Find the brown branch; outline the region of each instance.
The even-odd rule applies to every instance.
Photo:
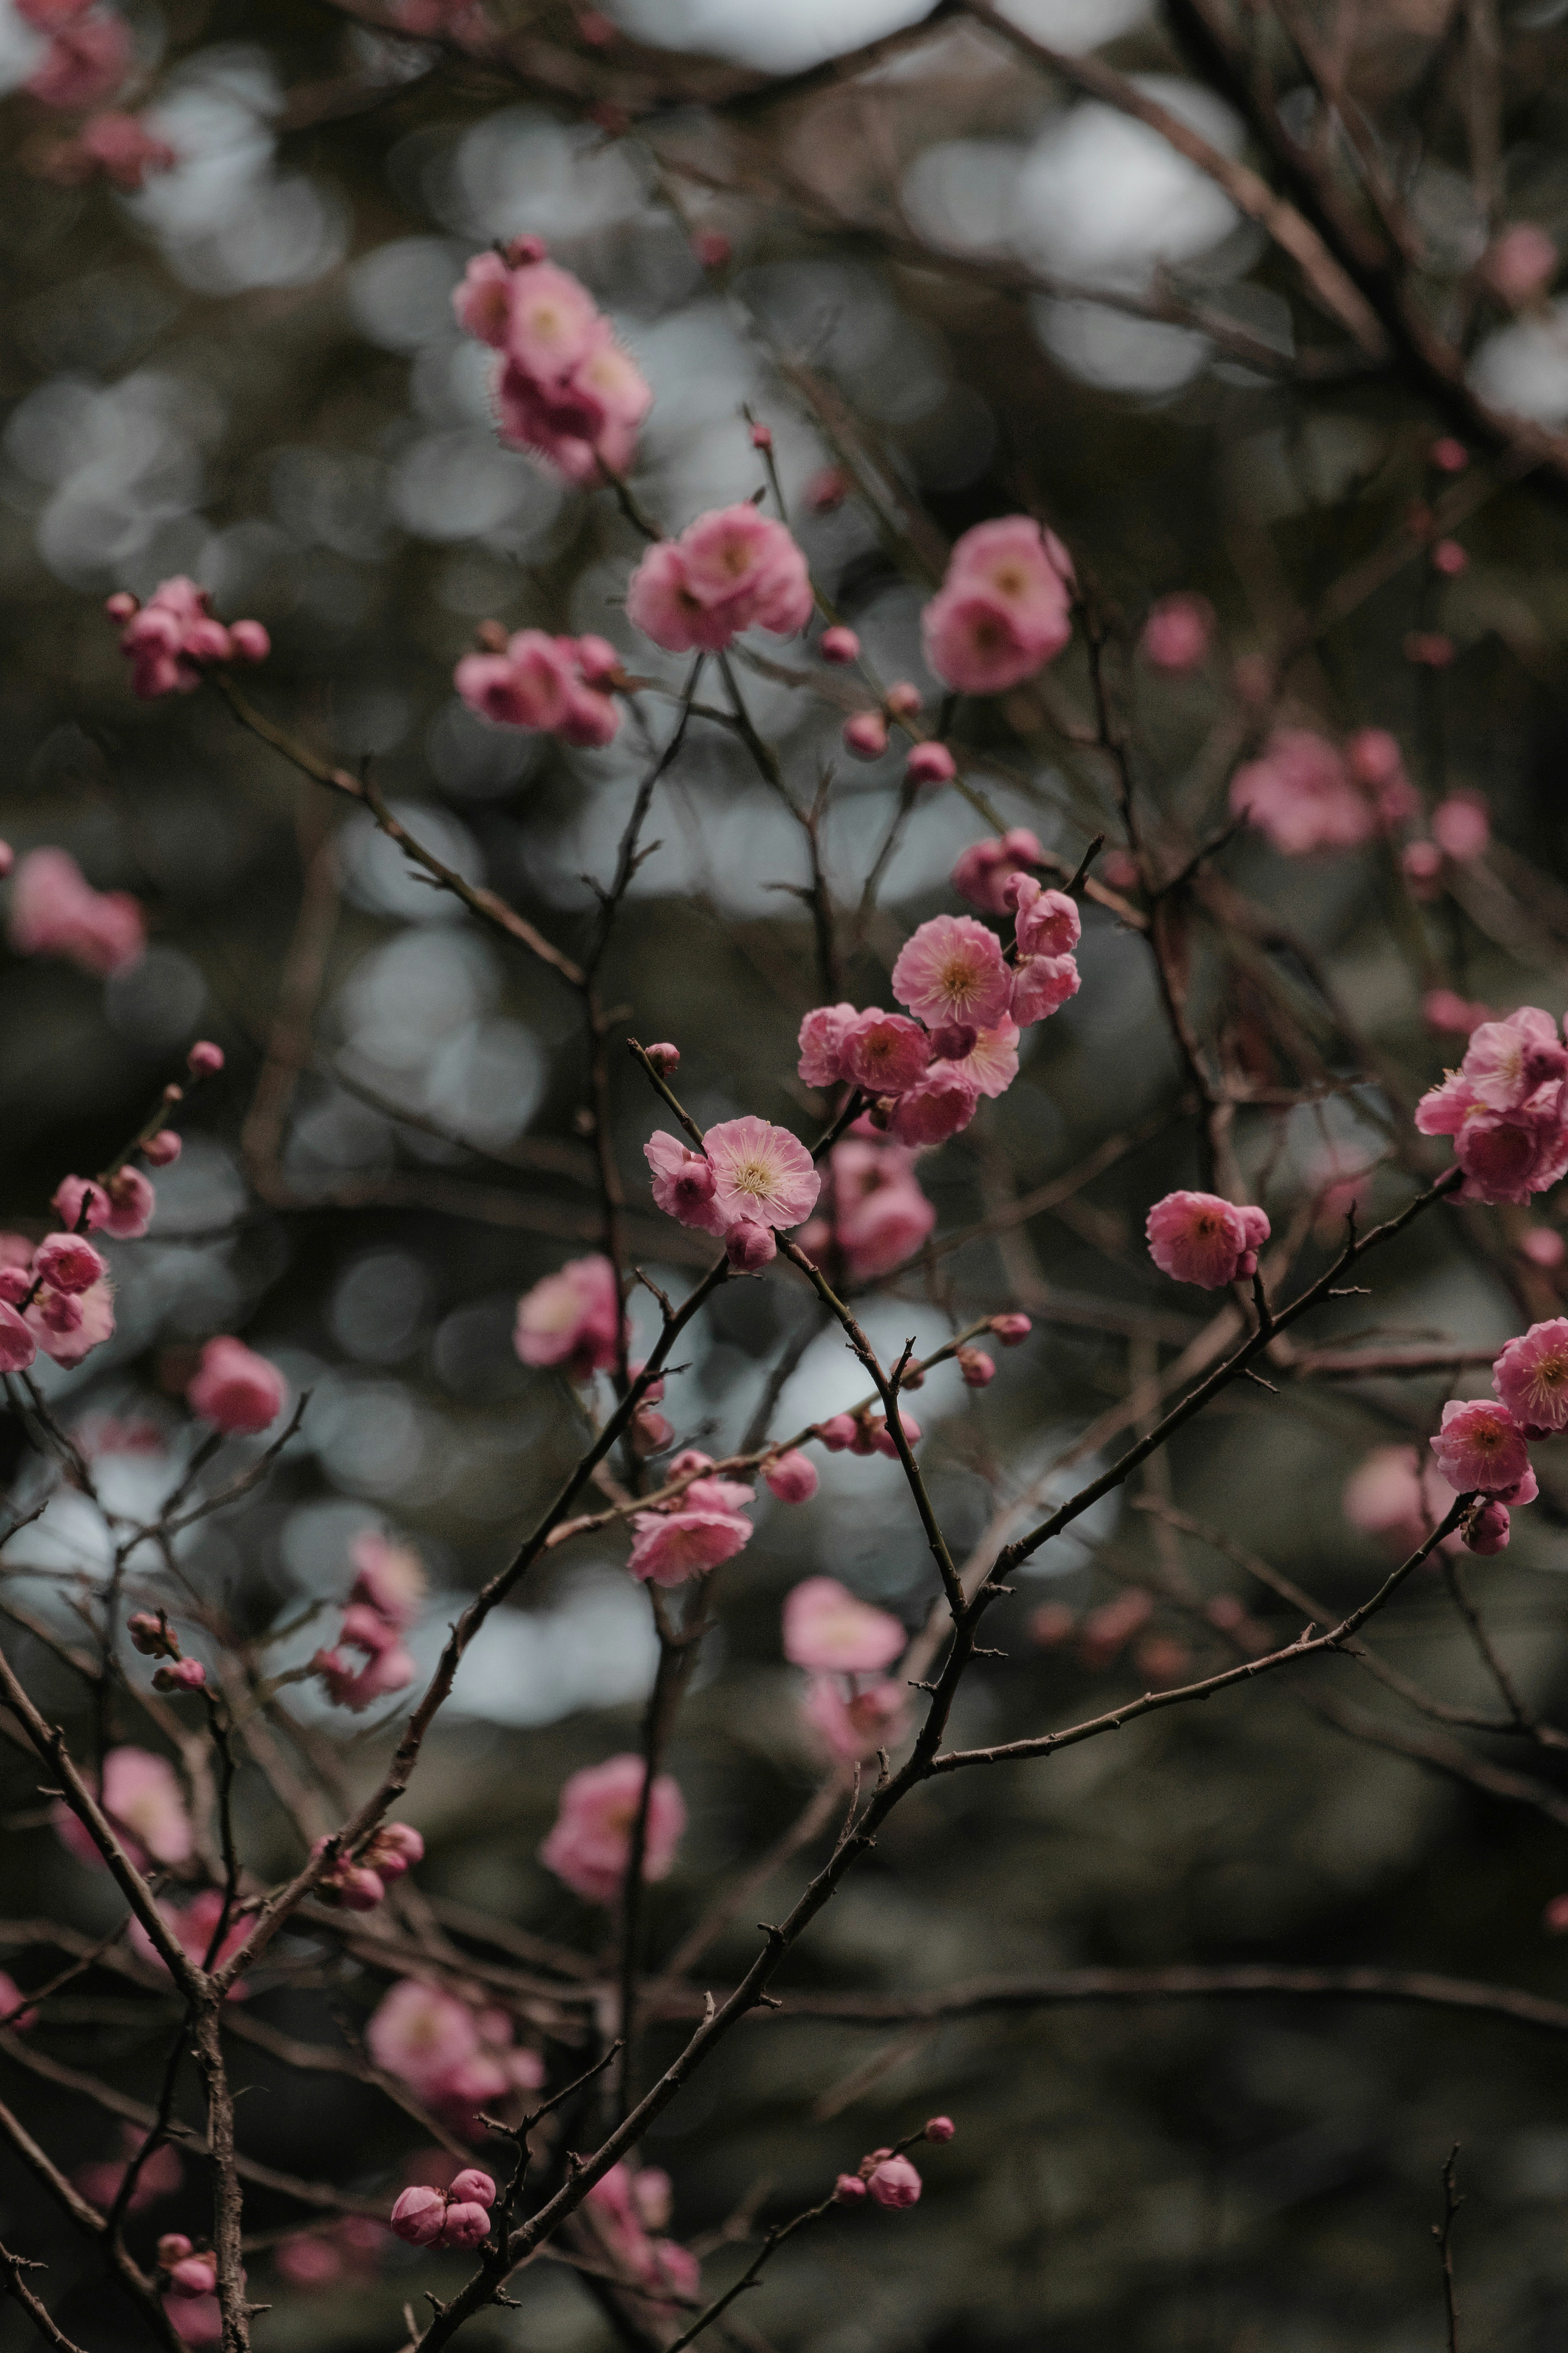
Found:
[[[26,2284],[24,2274],[28,2271],[47,2269],[46,2265],[34,2260],[17,2256],[0,2242],[0,2267],[5,2274],[5,2291],[30,2317],[41,2337],[59,2353],[82,2353],[58,2326],[45,2306]]]

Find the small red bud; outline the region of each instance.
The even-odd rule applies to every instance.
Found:
[[[647,1061],[659,1075],[666,1075],[679,1067],[681,1060],[679,1050],[673,1043],[664,1041],[654,1044],[646,1050]]]
[[[952,2119],[944,2116],[938,2116],[928,2120],[923,2128],[924,2137],[927,2141],[937,2143],[946,2143],[954,2137],[956,2128]]]

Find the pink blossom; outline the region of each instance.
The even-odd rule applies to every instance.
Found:
[[[433,2105],[441,2105],[454,2072],[474,2059],[480,2050],[479,2030],[473,2010],[440,1988],[405,1978],[388,1990],[367,2022],[364,2040],[372,2059],[381,2070],[407,2084],[416,2096]]]
[[[1518,222],[1506,228],[1487,249],[1479,266],[1479,275],[1509,307],[1522,308],[1544,293],[1556,275],[1559,259],[1556,244],[1539,225],[1531,222]]]
[[[513,361],[530,376],[553,385],[569,379],[593,348],[600,313],[583,283],[545,259],[510,273],[504,345]]]
[[[84,1239],[69,1232],[49,1235],[39,1245],[33,1261],[32,1273],[43,1282],[70,1295],[85,1292],[107,1274],[107,1265],[98,1251]]]
[[[499,350],[506,342],[510,312],[510,293],[513,273],[503,257],[489,248],[469,259],[463,280],[453,295],[453,306],[459,326],[468,333]]]
[[[785,526],[745,503],[701,514],[674,541],[661,542],[647,552],[628,584],[626,608],[631,621],[668,651],[724,650],[738,633],[755,625],[783,637],[796,634],[811,617],[813,600],[805,560]]]
[[[30,1340],[67,1370],[84,1361],[92,1349],[111,1336],[115,1328],[112,1283],[105,1277],[79,1294],[69,1294],[44,1286],[25,1313],[25,1324]],[[14,1347],[16,1336],[8,1325],[0,1330],[0,1348],[9,1340]],[[16,1312],[8,1310],[14,1324]]]
[[[931,1025],[961,1023],[979,1029],[994,1027],[1008,1010],[1013,981],[994,934],[973,917],[940,915],[921,925],[904,945],[892,969],[891,985],[897,999]]]
[[[71,111],[91,107],[118,89],[125,78],[132,60],[131,36],[123,19],[112,11],[94,9],[58,27],[43,58],[23,86],[44,105]]]
[[[149,1858],[175,1867],[187,1862],[194,1852],[194,1833],[178,1778],[165,1757],[135,1746],[124,1746],[109,1750],[104,1760],[100,1802],[132,1862],[144,1870]],[[52,1820],[62,1842],[81,1861],[97,1866],[103,1859],[89,1832],[62,1799],[55,1804]]]
[[[614,702],[595,686],[605,674],[599,649],[604,640],[553,638],[535,628],[514,633],[502,654],[472,654],[458,662],[453,678],[458,692],[469,706],[494,723],[541,732],[554,732],[571,744],[601,747],[615,738],[620,717]]]
[[[1372,1449],[1346,1482],[1342,1501],[1343,1514],[1352,1526],[1387,1545],[1395,1557],[1402,1559],[1416,1549],[1447,1512],[1451,1499],[1435,1462],[1412,1445],[1394,1445]],[[1445,1549],[1454,1550],[1458,1538],[1445,1539]]]
[[[974,1088],[980,1095],[992,1099],[1000,1098],[1017,1075],[1019,1064],[1018,1050],[1019,1029],[1012,1019],[1005,1017],[994,1027],[978,1030],[966,1052],[941,1064],[941,1068],[952,1070]]]
[[[942,784],[952,780],[957,772],[957,765],[952,754],[946,745],[934,741],[922,741],[915,744],[910,752],[905,767],[906,781],[912,786]]]
[[[152,1166],[171,1166],[180,1158],[183,1146],[182,1137],[176,1131],[165,1129],[157,1132],[142,1145],[142,1155]]]
[[[818,652],[823,659],[834,665],[848,665],[858,660],[860,653],[860,641],[853,630],[839,625],[833,625],[824,630],[818,642]]]
[[[717,1180],[714,1166],[705,1152],[693,1149],[665,1131],[657,1131],[643,1147],[652,1173],[651,1189],[656,1205],[685,1226],[721,1236],[733,1219],[726,1219],[716,1202]]]
[[[1072,955],[1025,957],[1015,969],[1008,1008],[1011,1020],[1021,1029],[1048,1017],[1079,992],[1081,978],[1076,960]]]
[[[209,2253],[200,2254],[192,2252],[163,2264],[172,2292],[178,2296],[211,2295],[216,2288],[216,2259]]]
[[[616,1364],[618,1335],[623,1323],[622,1304],[614,1267],[602,1254],[567,1262],[557,1273],[542,1279],[520,1300],[514,1331],[514,1347],[521,1362],[537,1367],[562,1366],[572,1379],[582,1383]]]
[[[1352,733],[1345,746],[1345,763],[1352,779],[1371,794],[1380,823],[1386,829],[1419,816],[1422,802],[1405,771],[1402,751],[1396,738],[1384,729],[1365,728]]]
[[[361,1714],[376,1700],[408,1687],[417,1672],[417,1664],[409,1650],[394,1640],[367,1653],[363,1666],[352,1667],[336,1650],[320,1650],[311,1661],[312,1671],[321,1675],[331,1703]]]
[[[625,1752],[571,1775],[562,1788],[558,1818],[538,1852],[542,1863],[587,1902],[607,1905],[617,1900],[630,1862],[633,1831],[643,1791],[646,1767],[641,1757]],[[642,1876],[646,1882],[660,1881],[669,1873],[686,1823],[686,1810],[678,1782],[667,1774],[656,1777],[649,1793]]]
[[[145,927],[140,903],[127,892],[97,892],[86,881],[75,860],[63,849],[45,848],[27,852],[17,864],[13,882],[9,926],[10,944],[16,955],[61,955],[93,975],[108,976],[136,963],[145,948]]]
[[[994,837],[970,846],[961,854],[952,870],[952,881],[956,892],[984,911],[999,915],[1006,913],[1009,903],[1005,894],[1008,878],[1024,868],[1042,862],[1043,851],[1037,837],[1028,828],[1017,828],[1000,837]]]
[[[868,2188],[870,2197],[886,2209],[900,2210],[912,2206],[920,2198],[922,2187],[921,2177],[907,2157],[900,2155],[889,2155],[883,2159],[868,2177]]]
[[[633,1577],[666,1587],[679,1584],[694,1574],[703,1574],[737,1554],[750,1541],[752,1523],[739,1513],[696,1507],[634,1514],[635,1540],[626,1564]]]
[[[216,2295],[187,2298],[172,2295],[163,2299],[164,2314],[173,2330],[185,2344],[199,2348],[216,2346],[220,2342],[223,2331],[220,2304]]]
[[[1161,1271],[1177,1279],[1213,1290],[1255,1270],[1257,1249],[1268,1235],[1269,1224],[1260,1208],[1239,1208],[1211,1194],[1179,1189],[1152,1206],[1145,1225],[1151,1255]]]
[[[645,2292],[658,2299],[695,2297],[701,2274],[696,2257],[671,2238],[650,2238],[647,2232],[659,2226],[654,2216],[668,2219],[668,2177],[657,2168],[645,2168],[634,2177],[623,2162],[611,2168],[588,2193],[584,2208],[597,2225],[619,2266],[637,2279]]]
[[[843,1063],[845,1040],[849,1029],[859,1018],[856,1008],[846,1002],[815,1008],[805,1016],[800,1027],[798,1075],[805,1084],[824,1089],[840,1082],[846,1075]]]
[[[184,1394],[192,1411],[226,1435],[256,1434],[268,1428],[281,1412],[288,1395],[287,1383],[273,1366],[230,1335],[210,1339],[202,1349],[199,1366]]]
[[[1430,560],[1433,568],[1441,577],[1451,578],[1459,576],[1468,568],[1470,558],[1461,543],[1452,539],[1443,539],[1431,548]]]
[[[1506,1493],[1517,1487],[1531,1470],[1524,1435],[1505,1405],[1489,1399],[1450,1400],[1444,1408],[1439,1432],[1428,1441],[1445,1480],[1458,1493],[1479,1490],[1489,1493]]]
[[[1489,818],[1485,801],[1470,794],[1456,793],[1442,800],[1433,811],[1430,821],[1433,838],[1447,857],[1460,862],[1473,861],[1485,852],[1490,839]]]
[[[1568,1321],[1559,1317],[1532,1324],[1525,1334],[1509,1342],[1497,1358],[1493,1372],[1493,1388],[1498,1398],[1528,1436],[1542,1436],[1568,1427]]]
[[[771,1229],[754,1219],[742,1218],[731,1224],[725,1233],[726,1254],[731,1269],[738,1273],[757,1273],[777,1256],[777,1243]]]
[[[882,1748],[896,1747],[906,1734],[910,1700],[908,1687],[891,1679],[879,1679],[857,1688],[844,1678],[831,1673],[812,1676],[801,1705],[805,1721],[833,1757],[847,1764],[866,1760]]]
[[[931,1058],[931,1040],[919,1024],[905,1016],[872,1008],[858,1015],[845,1032],[841,1052],[843,1076],[872,1095],[896,1094],[919,1082]]]
[[[709,1128],[703,1147],[714,1175],[713,1205],[724,1229],[741,1218],[751,1218],[777,1229],[792,1228],[809,1216],[819,1194],[821,1178],[806,1149],[790,1132],[750,1114]]]
[[[783,1646],[785,1658],[794,1665],[817,1672],[877,1672],[891,1664],[905,1649],[907,1639],[902,1623],[889,1613],[863,1601],[834,1578],[818,1575],[794,1587],[784,1600],[783,1616]]]
[[[87,1203],[86,1230],[101,1230],[118,1240],[138,1239],[146,1233],[156,1208],[156,1195],[149,1179],[140,1171],[127,1165],[113,1172],[102,1185],[73,1176],[63,1179],[52,1198],[52,1204],[66,1228],[74,1232],[81,1227],[83,1204]]]
[[[771,1493],[781,1502],[797,1504],[810,1500],[817,1491],[818,1476],[816,1467],[806,1455],[797,1450],[789,1450],[773,1458],[763,1467],[763,1476]]]
[[[927,1078],[898,1098],[889,1130],[900,1143],[911,1146],[933,1147],[967,1127],[978,1108],[980,1090],[957,1064],[935,1063]]]
[[[1029,517],[1016,516],[977,525],[956,542],[942,586],[921,617],[927,661],[945,683],[963,692],[994,693],[1023,681],[1062,649],[1071,637],[1065,554]]]
[[[1462,443],[1452,437],[1442,437],[1432,445],[1428,452],[1429,462],[1440,471],[1454,474],[1464,471],[1469,463],[1468,453]]]
[[[870,1282],[910,1258],[927,1239],[935,1222],[935,1210],[913,1175],[913,1154],[904,1148],[852,1134],[833,1149],[831,1181],[837,1238],[851,1282]],[[808,1229],[807,1254],[820,1260],[834,1237],[834,1228],[820,1219],[821,1229]]]
[[[420,1554],[411,1546],[396,1544],[383,1535],[368,1529],[354,1538],[350,1547],[350,1556],[356,1572],[351,1593],[351,1603],[371,1609],[393,1631],[404,1631],[416,1621],[427,1586]]]
[[[1538,1008],[1523,1008],[1501,1022],[1485,1022],[1474,1030],[1461,1068],[1420,1099],[1414,1117],[1420,1133],[1451,1134],[1457,1157],[1467,1175],[1464,1198],[1520,1203],[1555,1182],[1568,1168],[1568,1141],[1561,1072],[1563,1051],[1550,1017]]]
[[[648,386],[580,283],[544,259],[535,240],[517,240],[506,256],[477,256],[453,299],[459,324],[499,353],[493,394],[501,437],[534,451],[575,483],[593,484],[603,470],[623,472],[634,456],[636,433],[652,400]]]
[[[393,2206],[389,2221],[393,2232],[405,2242],[417,2246],[431,2246],[439,2242],[446,2224],[447,2199],[439,2190],[417,2184],[403,2190]]]
[[[869,762],[879,758],[887,752],[889,737],[886,720],[880,712],[866,711],[851,714],[846,721],[841,733],[844,744],[853,756]]]
[[[990,1318],[990,1329],[1005,1347],[1018,1346],[1028,1336],[1032,1329],[1032,1319],[1023,1313],[1005,1313]]]
[[[1465,1000],[1453,990],[1441,988],[1427,992],[1422,998],[1423,1018],[1428,1026],[1437,1032],[1468,1036],[1481,1024],[1494,1018],[1489,1008],[1483,1003]]]
[[[1150,608],[1139,643],[1144,658],[1159,670],[1179,674],[1198,669],[1206,659],[1215,627],[1215,615],[1206,597],[1189,592],[1175,592],[1156,601]]]
[[[868,1426],[874,1450],[895,1459],[899,1452],[896,1440],[886,1420],[873,1419]],[[908,1444],[912,1448],[921,1438],[921,1426],[914,1419],[900,1409],[898,1416],[900,1428]]]
[[[168,693],[194,691],[206,669],[236,659],[259,660],[270,650],[268,635],[258,622],[246,621],[226,628],[210,613],[211,592],[183,575],[163,581],[143,607],[122,596],[110,599],[110,609],[116,618],[130,614],[119,642],[132,662],[132,690],[141,699],[154,699]]]
[[[1275,729],[1258,759],[1238,769],[1230,785],[1230,809],[1266,833],[1275,849],[1288,857],[1360,846],[1374,837],[1383,820],[1375,797],[1357,786],[1338,750],[1321,735],[1302,727]]]
[[[1081,921],[1076,902],[1068,893],[1053,888],[1045,888],[1032,876],[1017,872],[1007,879],[1003,889],[1004,902],[1014,911],[1016,943],[1019,955],[1058,958],[1075,950],[1081,937]]]
[[[37,1358],[37,1342],[26,1321],[12,1303],[0,1303],[0,1371],[14,1372],[26,1369]],[[25,1287],[28,1279],[22,1277]]]

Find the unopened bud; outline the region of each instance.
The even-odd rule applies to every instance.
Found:
[[[834,2193],[836,2202],[849,2204],[864,2200],[868,2195],[867,2183],[857,2175],[842,2173],[837,2177]]]
[[[205,1683],[205,1668],[199,1661],[180,1658],[176,1662],[158,1667],[153,1677],[153,1687],[163,1693],[184,1692],[189,1693],[204,1690]]]
[[[215,1075],[222,1071],[225,1065],[225,1057],[221,1048],[211,1040],[198,1040],[191,1048],[187,1056],[187,1065],[193,1075],[202,1077]]]
[[[660,1075],[666,1075],[679,1068],[681,1059],[679,1050],[673,1043],[663,1041],[653,1045],[646,1050],[647,1062]]]
[[[918,687],[909,681],[900,681],[892,683],[888,689],[884,699],[886,711],[894,715],[907,717],[913,716],[921,710],[923,699]]]
[[[1019,1313],[1009,1313],[994,1316],[990,1321],[990,1330],[1005,1346],[1017,1346],[1028,1336],[1032,1328],[1032,1321],[1028,1315]]]
[[[140,608],[139,600],[131,592],[122,591],[112,594],[105,600],[104,610],[109,617],[118,622],[124,622],[134,617]]]
[[[536,235],[523,235],[510,240],[504,249],[504,258],[511,268],[520,268],[540,262],[547,257],[548,248],[544,240]]]
[[[773,445],[773,436],[771,428],[764,423],[757,422],[751,425],[750,435],[752,447],[763,451],[771,450]]]
[[[976,1388],[985,1388],[994,1377],[996,1369],[994,1360],[981,1350],[966,1345],[956,1351],[956,1361],[963,1379],[966,1386]]]
[[[952,2119],[944,2116],[938,2116],[928,2120],[923,2128],[923,2136],[928,2142],[943,2143],[950,2141],[954,2137],[956,2128]]]

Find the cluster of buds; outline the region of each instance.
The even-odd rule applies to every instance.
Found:
[[[341,1855],[318,1883],[318,1892],[323,1902],[353,1911],[371,1911],[384,1900],[387,1881],[405,1875],[426,1854],[422,1835],[407,1824],[395,1821],[383,1825],[355,1856]],[[317,1842],[314,1852],[319,1852],[329,1843],[324,1838]]]
[[[211,591],[180,575],[162,582],[145,606],[128,591],[118,592],[107,598],[104,610],[111,619],[124,624],[120,645],[132,662],[132,690],[142,700],[195,690],[205,670],[235,661],[260,662],[271,652],[268,630],[256,619],[240,619],[226,627],[210,614]]]
[[[490,2210],[496,2199],[496,2185],[490,2176],[472,2167],[458,2173],[446,2191],[421,2185],[405,2189],[395,2202],[389,2221],[394,2233],[408,2243],[422,2247],[468,2249],[481,2245],[490,2232]]]
[[[162,2235],[157,2245],[157,2260],[170,2295],[179,2298],[194,2298],[214,2294],[216,2283],[216,2264],[212,2253],[196,2250],[189,2237],[178,2232]]]
[[[853,2204],[869,2199],[885,2208],[900,2211],[919,2201],[923,2185],[919,2171],[903,2152],[904,2145],[897,2149],[883,2147],[864,2156],[856,2173],[838,2176],[834,2193],[836,2203]],[[942,2144],[953,2138],[956,2127],[948,2116],[931,2117],[912,2139]]]
[[[911,681],[900,681],[889,687],[879,708],[854,712],[846,722],[841,735],[847,750],[859,760],[875,761],[888,751],[890,723],[907,723],[919,716],[923,705],[920,691]],[[905,775],[909,786],[938,785],[950,781],[956,773],[956,762],[945,744],[932,739],[916,740],[907,758]],[[826,630],[818,647],[825,659],[845,665],[858,659],[861,646],[854,632],[840,626]]]
[[[203,1691],[206,1685],[205,1669],[201,1662],[183,1656],[178,1637],[171,1626],[165,1610],[160,1609],[157,1612],[137,1611],[129,1618],[128,1631],[132,1646],[141,1654],[165,1662],[155,1670],[153,1680],[154,1689],[165,1693]]]
[[[862,1456],[877,1451],[896,1459],[899,1447],[885,1419],[864,1407],[831,1417],[815,1427],[815,1434],[832,1453],[847,1451]],[[904,1436],[910,1448],[919,1442],[922,1434],[920,1424],[900,1410],[899,1418]]]

